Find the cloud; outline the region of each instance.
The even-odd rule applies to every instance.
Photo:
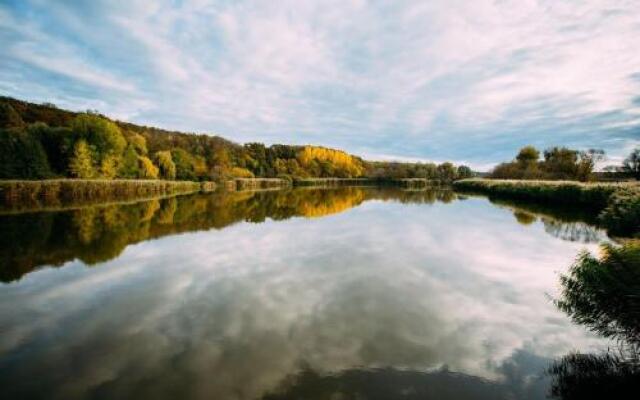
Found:
[[[299,218],[258,224],[240,223],[221,230],[174,235],[129,246],[118,258],[90,268],[75,260],[60,268],[39,270],[0,290],[0,313],[6,323],[1,338],[0,386],[20,397],[43,389],[52,398],[131,397],[162,398],[179,394],[195,398],[257,398],[306,365],[319,372],[333,373],[354,368],[394,367],[427,372],[442,367],[494,381],[504,381],[504,366],[522,351],[545,361],[577,349],[587,351],[607,344],[571,323],[544,295],[557,287],[558,269],[569,265],[582,246],[594,249],[595,245],[563,241],[547,233],[541,223],[525,226],[517,224],[511,210],[494,207],[485,199],[473,198],[448,204],[410,205],[391,202],[369,202],[332,217],[311,220]],[[39,385],[31,385],[28,376],[39,376]]]
[[[8,46],[0,66],[0,91],[38,101],[64,98],[67,106],[80,109],[87,104],[100,104],[102,113],[124,115],[136,122],[186,130],[221,134],[235,140],[319,144],[342,147],[353,152],[435,160],[465,160],[473,165],[490,166],[513,155],[519,146],[530,143],[540,146],[567,145],[581,148],[604,147],[614,159],[622,159],[624,151],[640,142],[640,106],[638,102],[640,56],[635,49],[640,8],[635,2],[591,0],[579,3],[539,0],[517,1],[439,1],[423,3],[404,1],[295,1],[269,2],[254,0],[235,2],[188,0],[178,3],[167,1],[122,3],[99,1],[84,4],[33,0],[0,5],[0,36]]]

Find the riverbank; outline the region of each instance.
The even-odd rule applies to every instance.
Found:
[[[453,187],[459,191],[485,194],[490,197],[511,199],[548,205],[561,205],[581,208],[595,213],[599,224],[613,235],[632,236],[640,236],[640,184],[636,182],[614,183],[585,183],[569,181],[534,181],[512,180],[467,179],[454,182]]]
[[[11,210],[76,206],[118,201],[126,201],[146,199],[151,197],[213,191],[216,187],[215,183],[208,182],[150,180],[106,180],[57,179],[32,181],[22,180],[8,180],[0,181],[0,201],[5,208]]]
[[[423,188],[436,185],[440,185],[440,182],[423,178],[404,178],[400,179],[380,178],[298,178],[293,180],[293,186],[308,187],[363,186],[394,186],[408,188]]]

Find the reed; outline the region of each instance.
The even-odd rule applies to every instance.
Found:
[[[640,185],[636,182],[608,183],[609,182],[585,183],[571,181],[499,180],[479,179],[475,178],[454,182],[454,188],[463,191],[487,194],[491,197],[521,200],[548,205],[560,205],[577,207],[597,213],[599,223],[611,233],[615,235],[626,236],[636,236],[640,234]]]
[[[154,196],[189,193],[208,190],[212,187],[210,183],[205,183],[186,181],[140,180],[92,180],[70,179],[56,179],[35,181],[19,180],[8,180],[0,181],[0,200],[6,208],[35,207],[67,206],[78,204],[89,204],[106,201],[121,201],[147,198]]]

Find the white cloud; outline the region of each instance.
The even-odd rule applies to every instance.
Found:
[[[628,117],[640,113],[636,98],[640,83],[630,77],[640,71],[640,54],[635,50],[639,29],[640,5],[633,1],[589,1],[578,3],[540,0],[494,2],[489,0],[420,2],[312,1],[267,2],[256,0],[229,3],[201,1],[167,2],[132,2],[126,7],[112,2],[96,2],[81,9],[77,5],[36,2],[41,12],[49,13],[49,24],[34,19],[22,27],[24,17],[5,6],[1,8],[0,21],[12,20],[9,57],[101,88],[107,113],[130,104],[138,121],[180,129],[216,132],[235,139],[303,143],[317,140],[356,151],[368,140],[378,146],[405,141],[421,143],[412,150],[401,149],[397,156],[451,159],[467,157],[450,144],[468,140],[479,145],[476,163],[497,162],[482,143],[488,138],[507,139],[516,131],[537,126],[561,129],[571,126],[594,130],[581,141],[569,133],[538,139],[547,145],[562,144],[565,139],[584,147],[596,147],[608,137],[630,136],[613,128],[616,124],[639,125]],[[621,117],[602,128],[587,121],[596,115],[618,112]],[[77,56],[75,51],[89,46],[101,57]],[[123,90],[131,93],[127,98],[117,95]],[[1,82],[11,92],[10,81]],[[536,134],[524,130],[519,136]],[[622,150],[612,147],[616,157]]]

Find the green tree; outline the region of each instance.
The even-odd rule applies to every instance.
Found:
[[[99,166],[105,158],[110,157],[120,158],[127,144],[125,138],[117,125],[103,117],[96,115],[83,113],[77,115],[72,122],[71,126],[74,134],[77,137],[84,140],[93,150],[95,160]]]
[[[531,146],[526,146],[521,148],[516,158],[519,163],[526,164],[536,163],[540,157],[540,153],[535,147]]]
[[[125,150],[120,164],[119,169],[118,175],[124,178],[130,178],[130,179],[139,177],[140,173],[138,158],[139,156],[135,149],[133,145],[130,144]]]
[[[176,179],[181,180],[196,180],[196,175],[194,170],[193,159],[192,155],[183,149],[179,148],[171,149],[171,156],[176,168]]]
[[[470,178],[474,176],[473,172],[470,167],[469,167],[465,165],[459,165],[457,169],[457,179],[463,179]]]
[[[72,176],[75,177],[85,179],[93,178],[95,176],[95,172],[93,164],[92,152],[87,143],[83,138],[75,144],[73,154],[69,166],[69,170]]]
[[[46,154],[40,142],[27,131],[21,128],[14,128],[10,129],[0,129],[0,179],[39,179],[51,177],[52,173]]]
[[[453,164],[449,162],[445,162],[437,166],[437,171],[438,179],[444,182],[450,182],[456,179],[456,169]]]
[[[160,175],[165,179],[172,180],[176,178],[176,166],[172,159],[171,152],[169,151],[159,151],[155,153],[155,161],[158,166],[160,171]]]

